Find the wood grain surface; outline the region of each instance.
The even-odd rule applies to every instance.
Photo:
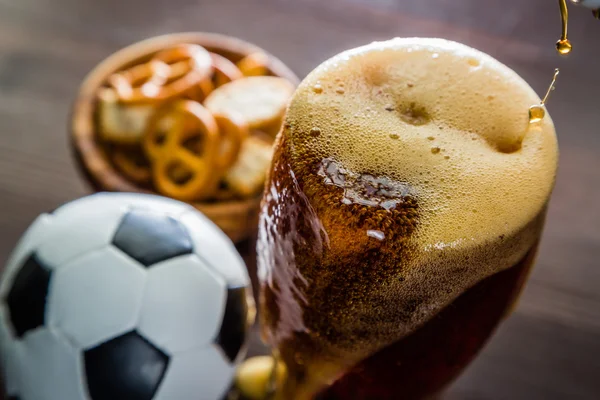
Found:
[[[575,49],[569,58],[558,58],[553,46],[560,33],[558,6],[554,0],[128,0],[0,0],[0,260],[5,260],[16,241],[36,215],[90,192],[76,170],[67,143],[67,126],[71,102],[82,79],[102,59],[122,47],[153,35],[181,31],[209,31],[233,35],[253,42],[283,59],[301,78],[325,58],[350,47],[396,36],[435,36],[461,41],[488,53],[514,68],[541,94],[545,91],[555,66],[563,70],[548,106],[557,128],[561,149],[560,170],[537,265],[514,314],[504,323],[475,362],[450,389],[447,399],[600,399],[600,197],[600,21],[595,21],[587,10],[571,8],[570,36]],[[253,245],[250,241],[239,246],[251,266]],[[257,337],[252,342],[252,354],[263,351]]]

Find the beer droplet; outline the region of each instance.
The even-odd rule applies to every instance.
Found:
[[[543,105],[534,105],[529,108],[529,122],[532,123],[536,123],[541,121],[545,116],[545,110]]]
[[[392,139],[398,139],[399,137],[399,135],[395,133],[392,133],[388,136]]]
[[[447,155],[443,157],[447,160],[450,159],[450,156]]]
[[[567,5],[566,0],[559,0],[559,4],[561,19],[561,23],[562,33],[560,38],[556,44],[556,48],[559,54],[564,55],[570,53],[572,49],[572,45],[568,39],[568,9]]]
[[[336,93],[340,94],[344,94],[345,93],[345,89],[343,87],[339,87],[336,89]]]
[[[385,108],[386,111],[390,111],[390,112],[395,110],[395,107],[393,105],[389,104],[390,105],[386,105]]]
[[[315,84],[313,87],[313,92],[317,94],[321,94],[323,92],[323,88],[321,84]]]
[[[316,127],[313,127],[310,132],[310,135],[313,137],[318,137],[321,133],[321,132],[320,128]]]
[[[468,61],[467,61],[470,66],[474,67],[478,67],[480,64],[479,60],[473,58],[469,58]]]
[[[427,139],[431,141],[435,140],[435,137],[431,136],[427,137]]]
[[[432,149],[431,147],[431,152],[432,154],[436,154],[440,153],[441,149],[438,147],[433,147]]]
[[[558,52],[558,53],[562,55],[566,55],[570,53],[572,49],[572,45],[568,39],[562,39],[556,42],[556,48]]]
[[[376,240],[383,241],[385,238],[385,233],[379,230],[367,230],[367,236],[373,238],[378,239]]]
[[[555,86],[556,80],[560,72],[558,68],[556,68],[554,73],[552,81],[545,95],[540,104],[530,106],[529,111],[529,123],[535,123],[540,121],[544,118],[546,113],[545,109],[545,105],[549,97],[550,93],[554,90]]]

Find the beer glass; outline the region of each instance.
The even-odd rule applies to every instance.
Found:
[[[509,68],[489,56],[466,46],[445,40],[407,38],[375,43],[337,55],[317,68],[302,83],[291,101],[282,131],[277,138],[275,153],[263,200],[258,243],[262,336],[278,353],[288,372],[286,382],[276,390],[280,399],[425,399],[440,393],[476,355],[502,319],[510,313],[534,261],[556,172],[558,152],[553,122],[549,116],[530,124],[527,109],[541,100],[528,84]]]

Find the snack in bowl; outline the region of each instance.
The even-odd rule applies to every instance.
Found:
[[[236,113],[242,116],[252,130],[260,130],[274,135],[279,131],[288,102],[295,89],[294,85],[284,78],[265,76],[257,76],[233,81],[213,91],[206,99],[204,104],[212,113]]]
[[[242,144],[239,157],[236,162],[225,175],[224,180],[226,185],[237,195],[243,197],[249,197],[259,194],[263,187],[265,180],[267,171],[264,167],[265,164],[269,165],[273,154],[272,145],[266,140],[258,136],[252,136]]]
[[[215,191],[218,181],[219,170],[215,170],[218,163],[219,149],[219,129],[213,117],[201,104],[191,100],[179,100],[172,102],[166,103],[154,113],[147,125],[147,130],[144,136],[144,149],[152,164],[153,182],[158,191],[170,197],[185,201],[196,200],[211,196]],[[173,179],[173,175],[168,170],[178,169],[185,169],[188,173],[185,179]],[[175,120],[168,130],[164,131],[160,129],[160,124],[166,117]],[[197,149],[186,144],[201,144]]]
[[[108,85],[115,90],[119,100],[125,103],[135,103],[151,101],[157,96],[159,89],[167,80],[171,72],[170,67],[163,62],[153,59],[146,63],[139,64],[125,70],[112,74],[108,79]]]
[[[242,144],[249,135],[249,129],[245,120],[238,114],[233,113],[225,114],[215,113],[213,116],[218,127],[220,136],[220,142],[219,155],[217,167],[221,169],[225,170],[234,164],[238,157]]]
[[[256,52],[249,55],[244,58],[238,62],[237,66],[244,76],[263,76],[268,74],[268,68],[269,58],[264,53],[260,52]]]
[[[99,190],[155,193],[188,202],[203,212],[235,241],[245,239],[255,231],[260,197],[271,158],[273,138],[279,129],[289,99],[298,81],[294,74],[277,59],[253,45],[226,36],[198,33],[167,35],[140,42],[118,52],[105,60],[91,73],[82,85],[73,112],[72,135],[76,159],[92,185]]]
[[[145,129],[146,122],[153,111],[153,105],[143,103],[133,104],[124,104],[114,88],[102,88],[98,93],[98,119],[100,139],[111,142],[122,143],[137,143],[140,141]]]
[[[244,77],[242,72],[233,62],[226,58],[216,53],[211,53],[213,64],[214,73],[213,80],[214,87],[219,87],[234,80],[240,79]]]

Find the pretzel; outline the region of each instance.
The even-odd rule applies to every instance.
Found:
[[[174,98],[182,95],[200,85],[204,82],[210,81],[212,72],[212,59],[209,52],[199,45],[181,44],[168,49],[163,50],[154,56],[153,61],[159,61],[171,67],[166,81],[162,86],[154,98],[160,100],[165,100]]]
[[[214,192],[220,176],[221,171],[217,168],[219,152],[219,133],[217,124],[211,114],[199,103],[189,100],[179,100],[165,104],[150,118],[144,138],[144,150],[153,163],[152,173],[154,183],[159,191],[167,196],[186,201],[203,199],[211,196]],[[191,150],[184,144],[193,140],[201,141],[201,147],[198,152]],[[173,122],[166,132],[161,132],[160,125],[164,118],[170,118]],[[172,172],[179,169],[179,178]],[[181,170],[185,172],[182,177]]]
[[[232,81],[243,78],[244,76],[234,63],[228,59],[216,53],[210,53],[212,59],[213,75],[211,80],[204,80],[197,86],[190,90],[186,98],[202,103],[214,89]]]
[[[142,152],[138,149],[128,151],[123,148],[114,148],[110,153],[113,162],[119,171],[125,175],[126,177],[134,182],[141,184],[148,184],[151,180],[151,172],[150,167]]]
[[[188,90],[186,91],[182,97],[202,103],[206,97],[215,89],[211,79],[203,79],[198,84],[194,85]],[[171,82],[177,79],[180,79],[190,72],[190,64],[189,60],[182,60],[170,65],[170,71],[168,79]]]
[[[170,68],[166,63],[156,60],[152,60],[146,63],[136,65],[128,69],[112,74],[108,79],[109,84],[116,92],[120,101],[128,103],[132,103],[149,102],[156,98],[162,87],[168,79]]]
[[[198,84],[188,91],[184,98],[195,101],[199,103],[203,103],[204,101],[210,94],[215,88],[214,84],[213,84],[212,80],[205,80]]]
[[[212,59],[214,72],[213,78],[213,82],[215,87],[219,87],[234,80],[240,79],[244,77],[244,75],[233,62],[226,58],[218,54],[214,53],[210,53]]]
[[[247,56],[238,62],[237,66],[243,74],[245,76],[264,76],[269,74],[269,57],[264,53],[260,52],[256,52]]]
[[[219,129],[220,142],[218,162],[217,164],[220,169],[225,170],[235,163],[237,159],[243,142],[249,135],[249,129],[242,117],[238,114],[233,113],[227,114],[217,113],[213,115]]]

